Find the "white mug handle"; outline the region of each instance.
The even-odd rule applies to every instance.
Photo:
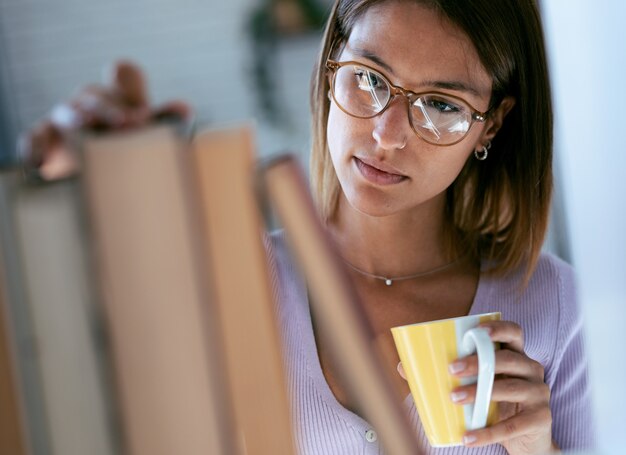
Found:
[[[477,327],[467,331],[463,337],[463,347],[471,352],[477,351],[478,361],[478,375],[476,396],[469,430],[484,428],[486,425],[494,380],[495,370],[495,348],[488,333],[484,328]]]

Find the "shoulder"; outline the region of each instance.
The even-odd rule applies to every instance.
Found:
[[[579,318],[578,313],[575,271],[571,265],[550,253],[542,253],[538,260],[525,292],[530,299],[543,307],[545,311],[555,315],[560,331],[577,323]]]
[[[576,300],[575,274],[571,265],[550,253],[541,253],[527,283],[524,283],[525,273],[524,265],[502,277],[494,277],[488,278],[492,299],[495,297],[513,305],[521,305],[534,308],[540,312],[544,311],[548,313],[559,310],[560,306],[571,306]]]
[[[572,291],[575,286],[574,271],[573,267],[565,261],[550,253],[542,253],[539,258],[529,284],[539,287],[546,286],[558,286],[561,293],[567,293]]]
[[[524,267],[501,278],[490,278],[489,304],[502,313],[502,318],[518,323],[523,329],[527,354],[548,367],[558,357],[559,347],[565,344],[579,330],[581,321],[577,305],[574,269],[568,263],[549,253],[542,253],[539,258],[526,286],[524,286]]]
[[[556,312],[558,312],[557,329],[557,342],[560,347],[567,345],[571,340],[575,336],[580,332],[582,325],[582,320],[578,304],[575,271],[573,267],[564,261],[551,254],[542,254],[538,263],[533,277],[537,275],[535,282],[538,287],[547,286],[553,288],[552,294],[558,296]],[[542,284],[545,280],[546,284]]]
[[[511,304],[519,303],[530,307],[540,306],[545,310],[552,306],[555,311],[560,304],[576,301],[576,290],[573,267],[566,262],[550,253],[541,253],[527,283],[524,283],[526,268],[522,266],[502,277],[493,276],[485,279],[489,282],[491,298],[495,297]]]

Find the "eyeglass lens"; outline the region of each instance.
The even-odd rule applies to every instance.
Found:
[[[444,145],[454,143],[463,138],[471,126],[472,118],[472,110],[459,100],[439,94],[425,94],[410,100],[410,119],[413,129],[424,139],[431,143]],[[333,92],[335,100],[341,108],[351,115],[362,118],[370,118],[381,112],[390,101],[392,91],[389,83],[384,76],[366,67],[350,64],[337,68],[333,85]]]

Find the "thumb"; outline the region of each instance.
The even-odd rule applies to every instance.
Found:
[[[149,103],[149,98],[146,78],[143,72],[139,66],[132,62],[124,60],[121,60],[114,63],[112,67],[105,76],[105,83],[110,86],[122,102],[129,107],[136,108],[141,108],[148,107]]]

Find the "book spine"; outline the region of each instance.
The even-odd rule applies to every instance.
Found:
[[[319,220],[304,177],[293,157],[284,157],[267,163],[261,171],[267,194],[285,229],[287,237],[295,256],[303,271],[312,297],[311,304],[312,310],[332,349],[340,374],[368,420],[381,436],[381,441],[389,455],[414,455],[418,452],[417,440],[408,421],[408,416],[401,407],[402,399],[395,393],[390,378],[385,374],[383,354],[374,342],[373,331],[359,304],[356,292],[338,255]]]
[[[223,333],[226,364],[236,421],[242,436],[245,453],[253,455],[294,454],[294,448],[279,336],[276,322],[267,261],[263,244],[261,222],[253,186],[254,165],[252,132],[246,128],[221,131],[207,131],[197,137],[193,148],[194,164],[201,198],[206,255],[210,262],[212,282],[212,303],[216,307]]]
[[[11,327],[9,323],[6,288],[5,268],[2,259],[2,251],[0,248],[0,454],[27,455],[27,448],[23,416],[20,400],[21,395],[16,375],[15,352]]]
[[[111,455],[115,453],[108,412],[104,378],[101,362],[102,358],[97,337],[94,303],[88,272],[85,239],[79,207],[77,181],[67,180],[49,185],[22,185],[16,196],[14,216],[18,230],[17,237],[26,288],[26,298],[34,328],[43,389],[43,397],[53,453],[67,455]]]
[[[173,130],[165,125],[138,131],[103,137],[86,138],[83,142],[85,185],[90,214],[91,229],[96,247],[97,271],[112,352],[126,452],[130,455],[184,455],[228,454],[232,435],[222,419],[225,413],[219,381],[221,371],[207,347],[211,343],[203,304],[205,296],[198,278],[195,244],[191,225],[190,206],[182,169],[183,145]]]
[[[52,450],[43,395],[43,384],[37,344],[36,334],[27,301],[25,283],[18,246],[17,231],[14,221],[15,202],[22,180],[19,172],[5,171],[0,174],[0,260],[4,266],[3,296],[5,297],[5,319],[14,350],[12,378],[16,380],[16,397],[21,406],[23,421],[22,431],[25,436],[26,452],[33,455],[51,455]]]

